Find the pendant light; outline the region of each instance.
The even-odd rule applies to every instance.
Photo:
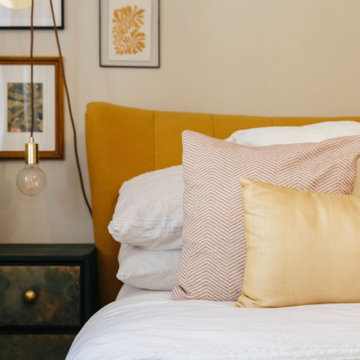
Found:
[[[30,196],[35,196],[39,194],[45,190],[46,184],[46,176],[44,172],[40,169],[38,162],[39,162],[38,153],[38,144],[34,142],[34,138],[30,137],[28,142],[25,146],[25,166],[17,175],[16,180],[16,184],[19,190],[24,194]]]
[[[0,0],[0,4],[6,7],[13,9],[20,9],[28,7],[32,5],[32,0]],[[34,0],[34,4],[36,1],[38,0]]]
[[[46,186],[46,176],[39,166],[39,149],[38,145],[34,140],[33,133],[35,118],[34,91],[34,84],[33,80],[34,66],[33,48],[34,38],[34,27],[33,23],[34,15],[34,4],[35,0],[16,0],[18,1],[4,0],[10,5],[18,9],[19,8],[29,6],[29,1],[31,5],[31,29],[30,62],[31,74],[30,91],[31,97],[30,101],[31,107],[31,124],[30,137],[28,142],[25,146],[25,167],[17,174],[16,183],[19,190],[24,194],[28,196],[35,196],[43,192]]]
[[[0,0],[0,4],[13,9],[19,9],[31,6],[31,45],[30,49],[31,77],[31,132],[29,141],[25,146],[25,167],[18,173],[16,183],[21,192],[27,195],[32,196],[39,194],[45,189],[46,183],[46,177],[44,172],[40,169],[39,165],[38,144],[35,143],[33,135],[34,119],[35,112],[34,107],[33,70],[34,66],[33,49],[34,25],[33,26],[34,4],[38,0]],[[77,168],[83,197],[90,214],[92,217],[92,210],[86,194],[79,158],[77,146],[77,137],[75,124],[72,110],[70,97],[65,74],[63,58],[55,18],[53,0],[49,0],[50,7],[56,42],[58,50],[61,67],[61,72],[64,84],[70,119],[74,136],[73,140],[74,144],[74,151]]]

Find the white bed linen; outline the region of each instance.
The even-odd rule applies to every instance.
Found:
[[[141,360],[210,360],[217,359],[226,360],[277,359],[317,359],[356,360],[360,359],[360,304],[335,304],[303,306],[274,309],[238,309],[230,302],[186,301],[181,302],[171,300],[170,292],[136,290],[126,287],[120,295],[120,299],[103,308],[90,319],[77,336],[67,356],[67,360],[113,360],[118,359]]]
[[[121,300],[126,298],[140,295],[144,295],[146,297],[151,292],[156,294],[157,295],[163,293],[168,295],[169,291],[152,291],[144,289],[141,289],[131,285],[127,284],[123,284],[116,298],[116,300]]]

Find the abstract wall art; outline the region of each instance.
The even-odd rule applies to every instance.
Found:
[[[0,57],[0,158],[24,158],[24,144],[28,139],[31,129],[31,96],[30,73],[30,59],[26,57]],[[39,57],[34,59],[34,136],[39,144],[40,158],[64,158],[64,116],[63,93],[63,83],[60,68],[60,59],[56,57]]]
[[[22,9],[10,9],[0,4],[0,30],[19,30],[30,29],[30,20],[31,8],[27,7]],[[34,6],[34,29],[53,29],[53,22],[49,0],[37,0]],[[64,0],[53,0],[54,12],[57,29],[61,30],[64,29]]]
[[[143,67],[156,68],[160,66],[159,45],[159,0],[100,0],[100,66],[107,67]]]

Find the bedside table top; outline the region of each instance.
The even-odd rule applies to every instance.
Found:
[[[95,251],[95,244],[0,244],[0,260],[7,260],[11,259],[15,260],[20,258],[23,259],[35,260],[44,257],[51,259],[63,259],[75,260],[91,254]]]

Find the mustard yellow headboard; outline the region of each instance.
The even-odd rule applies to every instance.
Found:
[[[332,118],[266,117],[219,115],[141,110],[104,103],[95,102],[88,104],[86,115],[86,131],[87,153],[91,192],[95,241],[98,253],[98,268],[101,305],[105,305],[115,298],[122,284],[116,278],[119,244],[113,240],[107,229],[108,224],[111,220],[120,187],[123,182],[139,174],[181,163],[182,148],[181,143],[181,132],[186,129],[195,131],[219,138],[225,138],[238,129],[267,126],[303,125],[316,122],[346,119],[342,117]],[[354,118],[345,118],[360,121],[360,117]]]

